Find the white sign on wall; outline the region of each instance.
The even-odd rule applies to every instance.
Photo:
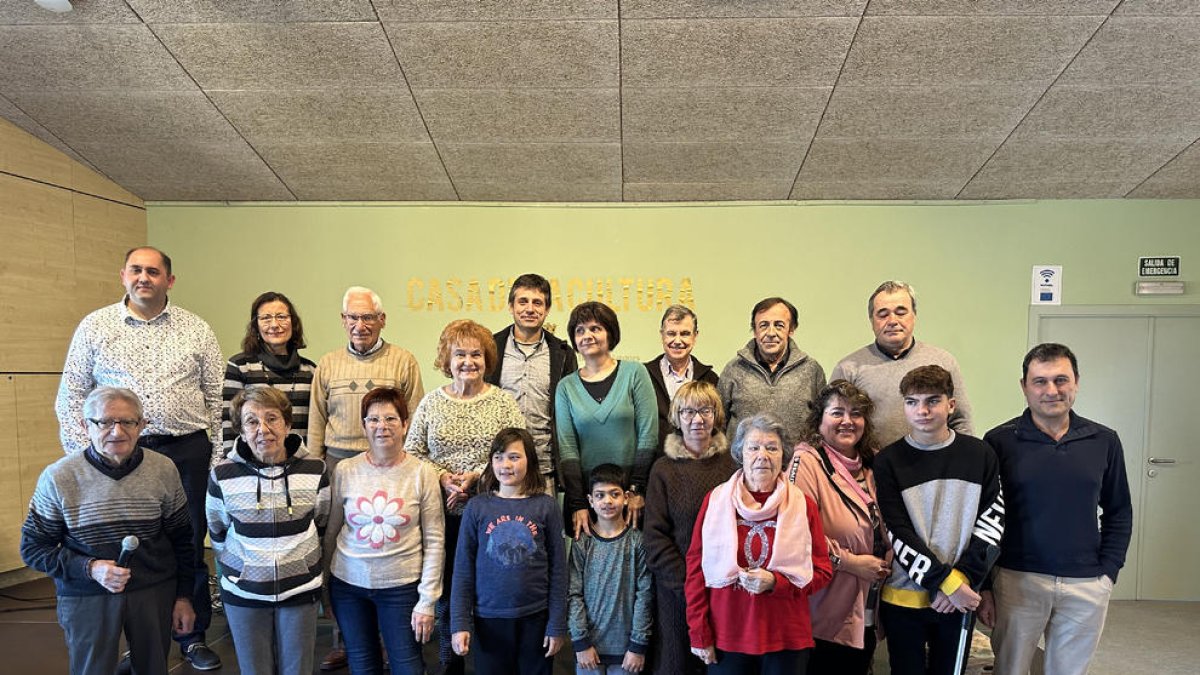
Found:
[[[1036,305],[1061,305],[1062,281],[1062,265],[1036,265],[1032,267],[1031,304]]]

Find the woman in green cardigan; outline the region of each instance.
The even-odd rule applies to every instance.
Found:
[[[644,492],[658,440],[657,402],[651,380],[644,366],[637,361],[618,361],[611,355],[621,336],[616,312],[601,302],[585,302],[574,308],[567,323],[572,344],[583,358],[583,367],[561,380],[555,393],[556,428],[560,457],[560,472],[565,490],[564,519],[577,539],[581,531],[590,534],[584,476],[599,464],[614,463],[629,472],[632,486],[626,517],[635,525],[644,505]]]

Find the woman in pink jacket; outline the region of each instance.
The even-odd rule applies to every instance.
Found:
[[[890,572],[890,552],[875,499],[875,486],[871,466],[876,446],[869,420],[874,406],[867,395],[845,380],[836,380],[823,388],[816,399],[809,403],[810,410],[806,423],[806,441],[798,444],[788,475],[795,484],[818,505],[834,573],[829,586],[811,598],[812,630],[815,643],[808,672],[813,675],[828,673],[851,675],[868,673],[877,641],[875,614],[878,604],[878,591]]]

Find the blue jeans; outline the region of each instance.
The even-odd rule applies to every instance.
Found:
[[[330,593],[333,610],[341,631],[351,672],[355,675],[378,675],[384,672],[378,636],[382,635],[387,652],[391,671],[395,675],[424,675],[424,666],[421,654],[421,644],[416,640],[411,624],[413,610],[418,600],[418,582],[384,589],[368,589],[350,584],[330,575]]]

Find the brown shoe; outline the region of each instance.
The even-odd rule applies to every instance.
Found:
[[[325,655],[320,664],[320,670],[325,671],[330,671],[342,669],[347,666],[347,657],[344,648],[340,647],[334,647]]]

